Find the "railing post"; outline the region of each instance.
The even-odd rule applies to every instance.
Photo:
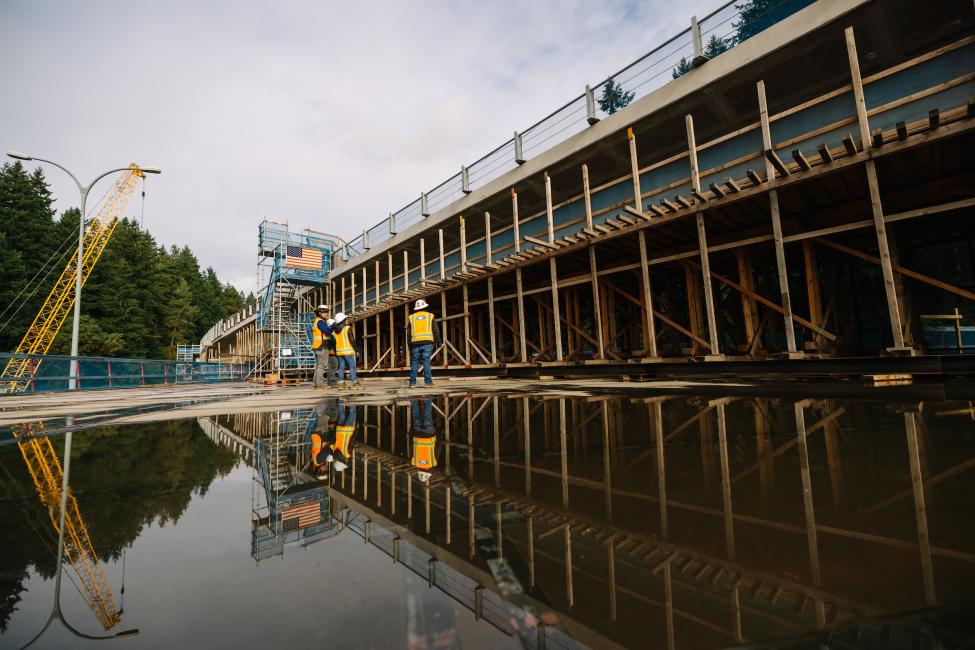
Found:
[[[423,192],[421,194],[421,216],[426,217],[430,216],[427,193]]]
[[[108,387],[112,389],[112,380],[111,359],[107,360],[108,378]]]
[[[36,393],[36,385],[35,381],[36,373],[36,367],[32,358],[28,364],[31,378],[30,383],[31,389],[31,393]]]
[[[469,173],[469,168],[462,165],[461,170],[461,186],[462,191],[465,195],[471,193]]]
[[[597,123],[600,118],[596,117],[595,106],[595,101],[594,94],[590,86],[586,84],[585,91],[585,96],[587,111],[587,123],[591,126]]]
[[[145,386],[145,381],[144,362],[140,360],[140,384],[141,386]]]
[[[515,160],[516,164],[521,165],[525,163],[526,161],[524,157],[523,148],[522,136],[516,130],[514,133],[514,144]]]

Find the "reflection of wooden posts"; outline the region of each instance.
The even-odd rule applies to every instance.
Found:
[[[665,616],[666,624],[667,646],[667,650],[674,650],[675,646],[675,639],[672,586],[672,580],[670,560],[665,560],[663,571],[664,575],[665,599]]]
[[[522,400],[523,421],[524,431],[524,449],[525,491],[526,497],[531,497],[532,493],[531,447],[530,407],[529,398],[525,397]]]
[[[814,511],[813,498],[804,413],[804,405],[801,401],[794,404],[794,413],[797,435],[803,505],[810,570],[813,585],[817,587],[821,585],[821,575],[816,525]],[[822,598],[815,599],[817,625],[825,625],[825,612]]]
[[[527,518],[527,528],[529,557],[529,581],[530,587],[534,588],[535,584],[535,565],[534,542],[534,533],[533,518],[530,514]]]
[[[873,219],[876,234],[894,345],[894,349],[905,349],[905,344],[887,234],[875,165],[873,159],[867,159],[865,165]],[[860,133],[861,145],[863,149],[869,148],[869,124],[853,29],[848,27],[844,30],[851,75],[851,79]]]
[[[788,278],[781,223],[781,217],[776,186],[775,169],[768,155],[765,155],[767,181],[772,188],[768,193],[779,284],[788,353],[793,354],[797,352],[791,305],[791,297],[788,282]],[[772,145],[764,83],[761,79],[757,84],[757,88],[763,144],[764,151],[772,151]]]
[[[658,500],[660,515],[660,523],[661,537],[666,540],[668,536],[668,526],[665,465],[665,454],[662,406],[661,402],[653,402],[650,407],[656,442],[656,456],[658,491]]]
[[[931,549],[927,520],[924,489],[924,480],[920,455],[920,447],[918,438],[916,417],[914,413],[909,412],[904,414],[908,450],[911,473],[912,489],[915,511],[919,551],[926,605],[937,605]]]
[[[608,582],[609,590],[610,619],[615,622],[617,617],[617,603],[615,561],[615,539],[611,538],[607,547]]]
[[[474,496],[472,495],[468,497],[468,532],[469,552],[469,556],[472,560],[475,556],[475,507]]]
[[[603,430],[603,461],[605,510],[607,520],[612,521],[612,491],[611,468],[611,450],[609,430],[609,417],[606,400],[601,403],[601,410]]]
[[[703,209],[696,212],[696,221],[702,273],[703,288],[709,335],[710,355],[720,355],[718,340],[714,299],[711,281],[710,265]],[[688,144],[688,151],[691,170],[691,181],[694,192],[700,194],[700,182],[693,122],[692,116],[688,114],[685,118]]]
[[[569,500],[569,489],[567,459],[567,433],[566,422],[565,399],[560,397],[559,402],[559,424],[560,446],[560,458],[562,501],[563,508],[568,508]]]
[[[567,523],[564,528],[565,562],[566,581],[567,599],[569,608],[573,608],[574,602],[573,573],[572,564],[572,555],[571,532],[570,526]]]
[[[824,437],[833,503],[835,508],[841,507],[842,503],[842,456],[839,449],[838,428],[835,421],[831,420],[824,425]]]
[[[500,471],[501,467],[500,460],[500,438],[499,411],[498,396],[492,397],[493,405],[493,439],[494,461],[494,482],[496,487],[500,487]]]
[[[450,485],[448,481],[444,486],[445,513],[446,525],[445,532],[447,546],[451,545],[452,521],[451,514],[452,497]]]
[[[721,478],[726,550],[727,555],[730,560],[736,559],[732,502],[727,438],[725,404],[720,403],[716,406],[721,470]]]
[[[431,529],[431,523],[430,519],[431,515],[430,490],[429,485],[424,485],[424,499],[425,521],[425,533],[430,535]]]
[[[467,447],[468,469],[468,479],[473,480],[474,465],[473,446],[473,428],[472,401],[472,397],[464,397],[466,407],[467,425]]]
[[[496,536],[496,545],[499,558],[503,558],[503,530],[501,506],[501,502],[499,500],[495,505]]]
[[[758,398],[753,398],[754,412],[754,422],[756,433],[756,456],[761,463],[759,471],[760,481],[762,511],[767,513],[769,508],[774,468],[774,457],[772,453],[768,424]]]

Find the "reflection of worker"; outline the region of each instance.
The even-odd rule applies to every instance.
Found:
[[[328,439],[328,448],[327,461],[332,462],[332,468],[338,472],[344,471],[347,467],[351,453],[352,444],[356,426],[356,408],[355,404],[347,405],[343,402],[338,405],[338,415],[333,436]]]
[[[437,432],[434,426],[432,414],[432,398],[423,399],[422,413],[419,399],[411,399],[412,430],[411,439],[411,463],[417,470],[417,477],[423,482],[428,482],[432,476],[431,472],[437,465]]]
[[[329,448],[327,441],[334,438],[337,414],[336,407],[336,399],[327,400],[316,406],[315,411],[306,429],[306,434],[311,446],[310,450],[311,464],[312,471],[318,478],[323,479],[327,477]]]

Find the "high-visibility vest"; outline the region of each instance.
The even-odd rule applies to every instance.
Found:
[[[313,462],[316,466],[318,465],[317,458],[321,450],[323,442],[322,436],[318,433],[313,433],[311,438],[312,438],[311,458]]]
[[[410,343],[430,342],[434,341],[433,329],[434,317],[432,313],[425,311],[417,311],[409,316],[410,332]]]
[[[335,352],[337,356],[354,356],[355,352],[349,335],[350,331],[350,326],[345,326],[339,331],[334,331],[333,336],[336,346]]]
[[[354,434],[355,426],[336,426],[336,438],[335,449],[343,454],[347,459],[349,456],[349,448]]]
[[[422,470],[428,470],[437,466],[437,460],[435,452],[436,437],[419,437],[413,436],[413,452],[411,460],[411,464],[415,467]]]
[[[319,323],[325,321],[317,316],[312,325],[312,349],[318,350],[323,346],[324,342],[329,336],[323,332],[319,327]]]

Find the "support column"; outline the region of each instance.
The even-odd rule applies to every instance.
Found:
[[[700,253],[705,304],[709,334],[710,356],[720,356],[713,293],[711,282],[710,267],[703,210],[696,213],[696,220]],[[687,114],[685,118],[687,134],[692,186],[695,193],[700,193],[700,181],[697,160],[693,121],[692,115]]]
[[[556,258],[552,255],[549,259],[552,298],[553,328],[555,341],[556,361],[563,361],[563,353],[561,331],[560,306],[559,300]],[[545,189],[548,236],[549,243],[554,243],[554,219],[550,176],[545,172]]]
[[[746,293],[741,293],[740,297],[742,302],[743,318],[746,341],[749,346],[753,346],[758,331],[759,323],[757,304],[754,298]],[[754,293],[755,289],[750,253],[745,247],[735,249],[738,274],[738,283],[749,292]]]
[[[527,354],[526,332],[522,270],[519,266],[515,271],[516,279],[517,303],[519,316],[518,320],[520,353],[520,359],[522,363],[527,363],[528,359]],[[521,248],[519,216],[517,194],[514,188],[511,189],[513,220],[513,239],[515,253],[520,252]]]
[[[439,229],[438,232],[439,254],[439,278],[442,283],[445,279],[445,261],[444,250],[443,229]]]
[[[823,317],[821,293],[821,287],[814,243],[810,240],[803,240],[802,245],[809,312],[809,320],[817,326],[821,327],[825,325]],[[818,344],[822,343],[823,339],[822,335],[814,334],[814,342]]]
[[[426,270],[425,239],[421,237],[419,242],[420,246],[419,250],[420,252],[420,283],[423,287],[426,283]]]
[[[488,312],[490,344],[490,356],[492,364],[497,364],[496,336],[495,321],[494,288],[493,277],[487,278],[488,298]],[[489,213],[485,212],[484,220],[485,224],[485,243],[486,265],[491,265],[493,262],[493,255],[491,233],[491,218]]]
[[[645,312],[645,317],[647,325],[646,334],[647,339],[645,349],[648,354],[652,357],[658,357],[653,309],[652,287],[651,283],[648,259],[645,230],[640,230],[638,237],[639,242],[641,265],[641,271],[643,290],[643,304]]]
[[[775,170],[767,155],[765,159],[767,181],[771,188],[768,195],[769,199],[778,277],[782,305],[787,347],[787,351],[790,357],[798,357],[796,341],[791,304],[791,300],[781,224],[781,218],[776,186]],[[757,84],[757,91],[759,104],[761,128],[764,151],[771,151],[773,146],[771,139],[764,81],[760,80]]]
[[[596,325],[595,332],[598,343],[598,359],[605,359],[605,349],[602,318],[602,314],[596,258],[595,245],[590,242],[588,249],[593,300],[593,317]],[[587,228],[592,228],[592,217],[591,194],[588,168],[587,164],[582,164],[583,190]]]

